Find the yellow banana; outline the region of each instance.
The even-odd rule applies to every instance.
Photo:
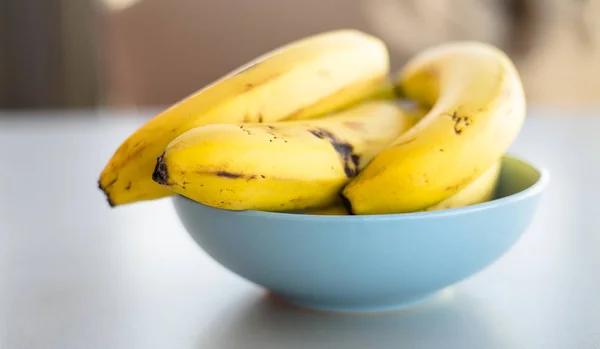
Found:
[[[486,202],[492,200],[494,197],[501,168],[501,162],[498,161],[478,178],[459,192],[448,198],[436,204],[425,209],[425,211],[434,211],[468,206]]]
[[[494,197],[501,168],[501,162],[499,161],[473,182],[463,189],[454,195],[436,204],[425,209],[424,211],[434,211],[468,206],[486,202],[492,200]],[[337,202],[332,205],[322,208],[307,211],[301,213],[312,215],[350,215],[343,202]]]
[[[425,209],[455,194],[470,184],[500,158],[519,133],[525,118],[525,97],[519,75],[510,59],[500,50],[487,44],[472,42],[456,42],[441,45],[425,50],[415,56],[402,70],[398,80],[398,87],[408,99],[432,106],[427,115],[410,130],[402,135],[387,149],[378,154],[343,190],[342,194],[354,214],[377,214],[411,212]]]
[[[335,202],[342,187],[378,152],[390,144],[394,139],[414,125],[425,112],[420,110],[408,111],[393,101],[368,101],[324,118],[313,120],[258,124],[215,124],[198,127],[183,134],[168,145],[165,151],[158,159],[153,178],[157,182],[184,196],[210,206],[233,210],[248,210],[285,211],[327,206]]]
[[[299,210],[288,212],[290,213],[310,215],[336,215],[334,216],[343,215],[348,215],[350,214],[344,205],[343,199],[338,195],[333,203],[324,207],[315,207],[303,210]]]
[[[287,119],[304,119],[316,117],[332,111],[350,106],[374,95],[381,95],[380,87],[385,86],[389,72],[389,60],[386,46],[379,39],[355,30],[338,30],[309,37],[288,44],[259,57],[191,95],[154,117],[130,136],[116,151],[102,172],[99,181],[99,186],[104,192],[111,206],[164,197],[173,193],[151,181],[151,175],[157,158],[171,141],[184,132],[198,126],[214,123],[269,122]]]
[[[343,204],[344,203],[338,203],[322,208],[311,210],[305,211],[307,212],[302,212],[302,214],[314,215],[327,215],[340,216],[349,215],[348,211]]]

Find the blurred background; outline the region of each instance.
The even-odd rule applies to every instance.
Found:
[[[238,0],[0,0],[0,109],[46,109],[125,108],[135,106],[158,106],[173,103],[258,55],[290,41],[326,30],[352,27],[379,36],[390,46],[393,70],[399,69],[409,57],[425,47],[448,40],[473,39],[492,43],[504,49],[515,61],[522,75],[530,102],[551,106],[583,106],[600,103],[600,0]]]

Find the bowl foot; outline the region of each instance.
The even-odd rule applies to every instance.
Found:
[[[276,299],[296,307],[320,312],[350,314],[363,314],[387,312],[402,310],[411,307],[424,303],[436,296],[439,292],[435,292],[412,297],[378,303],[374,302],[353,303],[345,302],[326,301],[309,298],[273,293],[272,296]]]

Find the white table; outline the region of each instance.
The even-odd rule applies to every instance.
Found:
[[[376,316],[333,316],[295,309],[270,301],[263,290],[221,268],[193,243],[179,223],[168,199],[110,209],[96,186],[98,174],[118,144],[156,110],[120,112],[76,112],[0,113],[0,340],[1,349],[84,349],[221,348],[225,349],[316,348],[494,348],[600,349],[600,205],[600,110],[562,112],[534,109],[512,151],[550,169],[552,180],[533,224],[514,248],[494,265],[442,293],[438,298],[407,310]]]

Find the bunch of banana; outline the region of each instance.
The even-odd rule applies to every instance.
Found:
[[[355,30],[338,30],[313,36],[296,41],[267,53],[230,73],[179,102],[153,118],[131,135],[116,151],[102,172],[99,181],[99,186],[106,196],[111,206],[160,198],[171,195],[172,191],[153,182],[151,177],[157,158],[165,149],[170,142],[183,133],[198,126],[217,123],[270,122],[287,119],[310,119],[347,107],[367,99],[384,95],[389,85],[389,59],[387,49],[383,42],[377,38]]]
[[[493,198],[500,171],[502,157],[521,129],[525,116],[525,96],[518,73],[509,58],[498,48],[478,42],[453,42],[426,49],[411,59],[393,80],[389,79],[388,53],[384,44],[376,38],[357,31],[341,30],[322,34],[296,41],[262,56],[181,101],[146,123],[122,144],[102,172],[99,183],[112,206],[178,194],[210,206],[232,210],[292,211],[317,215],[382,214],[440,210],[482,203]],[[398,99],[409,100],[420,107],[402,107]]]
[[[402,108],[396,101],[368,101],[340,112],[316,120],[273,123],[215,124],[199,127],[182,134],[167,146],[165,151],[158,159],[153,177],[156,182],[167,187],[174,192],[210,206],[233,210],[254,210],[285,211],[327,206],[333,204],[344,185],[360,171],[374,156],[417,122],[424,113],[420,108],[413,111]]]

